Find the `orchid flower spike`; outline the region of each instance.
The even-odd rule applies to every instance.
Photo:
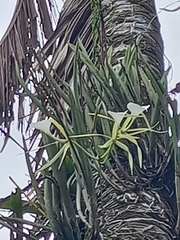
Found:
[[[41,131],[42,132],[43,132],[49,136],[53,138],[54,138],[54,137],[50,131],[51,122],[48,118],[48,120],[44,120],[36,122],[30,124],[30,128],[34,128]]]
[[[124,117],[127,112],[128,111],[122,112],[116,112],[108,111],[109,115],[111,115],[111,116],[118,125],[120,125],[120,124],[122,121]]]
[[[131,102],[130,101],[127,105],[128,110],[130,111],[132,115],[138,116],[145,111],[147,111],[150,106],[151,105],[141,106],[135,103]]]

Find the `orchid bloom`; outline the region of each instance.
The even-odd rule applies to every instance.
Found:
[[[30,128],[34,128],[41,131],[42,132],[43,132],[49,136],[53,138],[54,138],[54,137],[50,131],[51,122],[49,118],[48,120],[44,120],[36,122],[30,124]]]
[[[178,140],[177,145],[179,148],[180,146],[180,140]]]
[[[130,111],[132,115],[138,116],[145,111],[147,111],[150,106],[151,105],[141,106],[135,103],[130,102],[130,103],[127,104],[127,107],[129,111]]]
[[[131,102],[130,101],[127,105],[127,109],[131,112],[131,115],[136,116],[138,116],[145,111],[147,111],[150,106],[151,105],[141,106],[138,104]],[[118,124],[119,126],[122,121],[127,112],[128,111],[122,112],[118,112],[108,111],[108,112],[117,124]]]
[[[34,128],[38,130],[39,130],[47,135],[52,138],[62,143],[63,143],[67,142],[68,138],[67,139],[67,135],[64,129],[61,124],[60,124],[54,119],[50,117],[49,119],[40,121],[39,122],[31,123],[30,128]],[[64,137],[63,139],[55,137],[51,132],[50,129],[51,124],[53,124],[61,133]]]
[[[127,112],[128,111],[122,112],[116,112],[108,111],[109,115],[111,115],[111,116],[118,125],[120,125],[120,124],[122,121],[124,117]]]

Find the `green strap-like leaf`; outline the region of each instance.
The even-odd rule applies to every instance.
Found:
[[[142,152],[140,148],[138,143],[135,138],[129,135],[121,134],[119,136],[120,139],[125,139],[131,142],[135,145],[136,145],[137,148],[138,158],[140,168],[142,168],[143,159],[142,158]]]
[[[126,145],[119,141],[116,141],[115,144],[122,149],[127,152],[128,156],[129,165],[130,167],[131,173],[133,176],[133,159],[128,147]]]
[[[56,153],[54,157],[41,167],[37,172],[43,171],[44,170],[50,167],[57,159],[61,157],[62,153],[65,158],[65,155],[63,154],[65,150],[66,153],[70,145],[69,146],[69,142],[68,142],[64,144],[60,150]]]

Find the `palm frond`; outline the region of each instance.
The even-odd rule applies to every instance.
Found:
[[[23,104],[23,96],[22,91],[20,91],[18,78],[17,77],[15,67],[15,62],[17,62],[20,68],[25,79],[27,78],[29,71],[33,63],[34,50],[38,49],[38,48],[43,46],[45,42],[49,39],[53,32],[53,22],[50,16],[51,15],[50,8],[51,1],[38,1],[18,0],[15,8],[13,16],[8,28],[0,42],[0,110],[1,113],[0,118],[0,124],[4,123],[5,128],[9,129],[10,123],[14,118],[13,105],[15,101],[14,94],[17,94],[19,97],[19,106],[18,117],[20,118],[24,117]]]

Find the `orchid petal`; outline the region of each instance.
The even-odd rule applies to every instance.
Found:
[[[180,140],[178,140],[177,146],[180,147]]]
[[[139,115],[145,111],[147,111],[150,106],[151,105],[141,106],[138,104],[131,102],[127,104],[127,107],[129,111],[130,111],[132,115],[138,116]]]
[[[41,131],[42,132],[43,132],[48,135],[52,137],[53,139],[54,137],[50,131],[51,122],[48,118],[48,120],[44,120],[36,122],[30,124],[30,128],[34,128]]]
[[[118,125],[120,125],[120,124],[122,121],[124,117],[127,112],[128,111],[122,112],[116,112],[108,111],[109,115],[111,115],[111,116]]]

